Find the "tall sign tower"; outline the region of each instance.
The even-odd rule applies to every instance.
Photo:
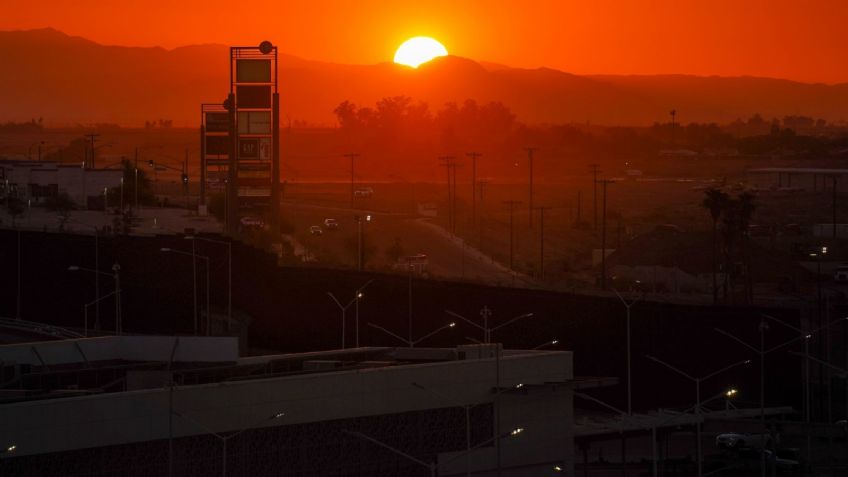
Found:
[[[238,231],[239,211],[246,208],[266,210],[270,216],[270,221],[275,232],[279,230],[279,174],[279,108],[277,47],[265,40],[257,47],[230,47],[230,93],[223,107],[228,112],[229,135],[229,149],[227,173],[227,229],[231,234]]]

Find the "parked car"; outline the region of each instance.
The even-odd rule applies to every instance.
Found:
[[[848,282],[848,265],[838,265],[834,273],[834,280],[837,282]]]
[[[725,449],[735,449],[748,448],[752,447],[757,448],[761,447],[762,438],[760,434],[749,434],[735,433],[734,432],[719,434],[716,438],[716,446]],[[771,440],[771,435],[766,434],[764,437],[767,447]]]
[[[320,226],[316,225],[312,225],[309,230],[311,235],[317,235],[319,236],[323,234],[323,230]]]
[[[338,228],[339,224],[337,220],[332,218],[328,218],[324,220],[324,225],[327,229],[331,230],[336,229]]]

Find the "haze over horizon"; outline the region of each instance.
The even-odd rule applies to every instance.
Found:
[[[236,9],[219,0],[175,2],[157,0],[116,4],[105,0],[57,1],[34,4],[20,0],[7,0],[8,7],[0,21],[0,30],[23,30],[49,27],[102,44],[135,47],[160,46],[167,49],[198,44],[253,44],[265,38],[280,46],[282,52],[313,60],[346,64],[372,64],[390,61],[397,46],[413,35],[428,35],[441,41],[452,55],[519,68],[547,67],[579,75],[650,75],[667,74],[768,77],[812,83],[848,83],[848,64],[837,60],[848,47],[848,37],[840,33],[848,12],[848,3],[837,0],[820,0],[804,3],[786,0],[734,2],[730,0],[679,2],[660,0],[647,7],[644,2],[607,0],[596,2],[541,0],[531,6],[491,5],[482,10],[476,2],[437,0],[386,7],[375,0],[367,0],[352,6],[341,0],[330,0],[307,5],[280,5],[270,1],[253,2],[250,8]]]

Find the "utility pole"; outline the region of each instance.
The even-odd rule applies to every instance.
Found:
[[[478,157],[482,156],[482,154],[477,152],[470,152],[465,155],[472,158],[472,224],[473,227],[476,223],[477,218],[476,213],[476,188],[477,190],[476,181],[476,161]]]
[[[355,195],[354,190],[354,160],[360,157],[360,153],[350,153],[342,155],[350,160],[350,208],[354,210],[354,199]]]
[[[138,147],[135,148],[134,167],[134,213],[138,214]]]
[[[483,223],[484,201],[484,195],[485,189],[489,184],[487,180],[482,180],[476,184],[479,192],[480,208],[480,216],[477,229],[478,233],[478,246],[482,252],[482,235]]]
[[[540,269],[539,276],[540,280],[544,280],[545,273],[544,260],[544,246],[545,238],[544,229],[545,211],[551,207],[540,206],[536,208],[540,213]]]
[[[455,172],[456,164],[453,156],[441,156],[438,158],[441,162],[443,167],[446,167],[447,176],[448,198],[448,209],[449,227],[452,233],[455,233],[455,185],[451,186],[454,181],[455,183]]]
[[[676,109],[672,109],[669,114],[671,115],[671,141],[672,145],[674,144],[675,134],[675,121],[676,113],[677,115]]]
[[[601,254],[601,286],[602,290],[606,290],[606,277],[607,273],[606,268],[606,223],[607,201],[607,185],[613,182],[611,179],[603,179],[599,181],[603,187],[602,219],[602,231]]]
[[[510,270],[514,270],[514,210],[515,206],[521,204],[521,201],[509,200],[502,202],[509,207],[510,221],[510,255],[509,264]]]
[[[831,176],[832,182],[832,224],[833,222],[832,238],[836,240],[837,234],[837,207],[836,209],[837,201],[837,175]]]
[[[589,165],[590,167],[593,178],[593,230],[597,230],[598,223],[597,204],[597,182],[598,184],[597,176],[599,171],[599,165],[595,163]]]
[[[92,134],[83,135],[89,143],[90,155],[90,159],[89,168],[94,170],[95,164],[95,143],[96,139],[101,135],[97,134],[92,133]]]
[[[533,195],[534,175],[533,166],[534,152],[539,149],[536,147],[526,147],[525,149],[528,155],[529,165],[529,209],[528,207],[529,215],[529,226],[532,230],[533,226]]]

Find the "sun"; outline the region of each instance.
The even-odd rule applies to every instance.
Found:
[[[416,68],[420,65],[429,61],[435,58],[448,55],[446,48],[434,38],[420,36],[411,38],[399,46],[394,57],[394,62],[400,64]]]

